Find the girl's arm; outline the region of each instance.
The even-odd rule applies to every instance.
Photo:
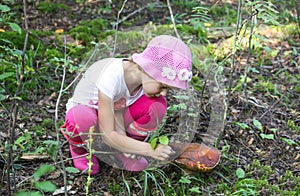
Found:
[[[124,109],[122,109],[120,110],[114,111],[115,127],[115,131],[116,131],[120,134],[122,135],[126,135],[126,131],[124,127]]]
[[[115,120],[117,120],[115,114],[112,100],[100,91],[99,92],[99,99],[98,118],[100,130],[102,134],[103,141],[108,145],[122,152],[133,154],[136,154],[144,156],[149,156],[156,159],[160,160],[164,160],[168,159],[170,155],[174,154],[174,152],[170,146],[166,145],[158,145],[154,151],[151,147],[150,144],[146,142],[142,142],[129,137],[123,134],[116,131],[121,127],[116,127],[120,125],[116,125]],[[124,125],[123,126],[124,134],[125,132]],[[124,124],[124,121],[119,123]]]

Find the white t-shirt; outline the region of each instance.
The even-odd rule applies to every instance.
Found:
[[[75,89],[73,97],[68,101],[67,106],[67,111],[77,104],[82,104],[97,109],[98,107],[98,90],[99,90],[114,101],[114,109],[117,110],[128,106],[135,102],[139,98],[144,94],[142,88],[138,90],[138,91],[135,95],[131,96],[125,82],[124,76],[123,59],[119,58],[107,58],[95,62],[92,66],[87,69],[82,78],[77,85]]]

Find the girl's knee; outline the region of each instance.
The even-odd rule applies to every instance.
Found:
[[[83,133],[88,133],[91,127],[96,127],[97,125],[97,112],[95,109],[85,106],[81,105],[77,105],[72,108],[67,112],[65,121],[65,125],[66,131],[73,134],[73,135],[77,135],[82,132]]]
[[[161,122],[164,117],[165,117],[167,109],[167,103],[166,99],[162,96],[153,98],[145,97],[147,96],[142,96],[133,106],[129,108],[131,117],[135,123],[136,122],[140,127],[146,128],[150,128],[152,129],[157,127]]]

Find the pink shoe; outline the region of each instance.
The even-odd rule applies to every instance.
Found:
[[[81,156],[88,153],[87,152],[83,147],[78,147],[70,144],[70,152],[73,159],[73,161],[74,167],[81,171],[85,173],[87,173],[88,169],[88,162],[87,156]],[[92,166],[92,170],[91,175],[94,175],[99,173],[100,171],[98,159],[97,160],[96,156],[92,155],[92,161],[93,165]],[[80,158],[77,158],[78,157]]]
[[[139,159],[133,159],[125,157],[123,154],[119,154],[118,156],[117,154],[117,158],[121,160],[123,164],[124,169],[128,171],[132,171],[134,172],[141,171],[147,168],[148,166],[148,162],[146,158],[142,157]]]

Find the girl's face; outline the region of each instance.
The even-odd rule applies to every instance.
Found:
[[[147,97],[158,97],[162,95],[162,96],[166,96],[170,87],[167,85],[162,83],[155,80],[147,74],[145,73],[143,73],[142,81],[142,85],[144,92]]]

